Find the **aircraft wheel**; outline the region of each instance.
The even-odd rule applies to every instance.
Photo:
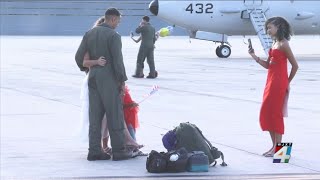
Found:
[[[222,46],[218,46],[216,50],[216,53],[218,57],[223,58],[228,58],[231,54],[231,48],[229,46],[225,45],[220,45]]]
[[[220,50],[221,52],[220,47],[221,46],[217,46],[216,51],[216,55],[219,57],[221,57]]]

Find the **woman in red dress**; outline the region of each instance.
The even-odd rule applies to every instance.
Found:
[[[272,17],[266,21],[265,26],[267,32],[271,37],[274,41],[273,45],[269,52],[269,56],[267,60],[263,60],[256,56],[253,49],[249,49],[249,53],[256,62],[268,70],[267,80],[266,85],[264,91],[263,100],[260,112],[260,125],[263,131],[269,131],[271,139],[273,144],[270,150],[262,154],[267,157],[272,157],[277,143],[281,142],[284,131],[283,108],[286,94],[288,90],[290,83],[294,77],[298,69],[298,65],[292,52],[288,42],[292,34],[291,28],[288,22],[284,18],[280,17]],[[291,72],[288,78],[287,64],[287,60],[291,65]]]

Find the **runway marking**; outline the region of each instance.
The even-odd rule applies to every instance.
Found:
[[[1,114],[1,116],[36,116],[49,115],[53,115],[53,113],[30,113],[28,114]]]
[[[206,93],[202,93],[185,90],[180,89],[168,88],[161,86],[161,90],[166,90],[176,92],[190,93],[189,94],[204,96],[217,98],[227,100],[235,101],[248,102],[257,104],[261,104],[261,101],[257,101],[245,99],[229,97],[227,96],[217,95]],[[290,107],[290,109],[295,110],[300,110],[307,111],[311,113],[315,113],[320,114],[320,111],[313,110],[301,108],[294,107]],[[145,87],[149,87],[150,85],[135,83],[130,82],[130,84],[133,84],[139,86]]]
[[[283,180],[319,180],[320,178],[320,174],[309,174],[303,173],[305,174],[263,174],[241,175],[189,175],[172,175],[164,174],[145,176],[135,176],[137,177],[131,176],[107,176],[85,177],[73,177],[67,178],[63,177],[63,179],[72,179],[70,180],[77,179],[106,179],[110,180],[114,179],[118,180],[121,179],[142,180],[158,179],[175,180],[180,180],[178,179],[185,180],[193,179],[200,180],[205,180],[209,179],[216,180],[222,180],[226,179],[231,180],[268,180],[272,179]],[[60,179],[58,178],[49,178],[52,179]]]
[[[52,101],[57,102],[58,102],[65,104],[70,105],[80,108],[82,107],[79,105],[74,104],[67,102],[62,101],[58,99],[49,98],[44,96],[32,94],[33,93],[28,93],[24,91],[19,90],[14,88],[5,87],[1,86],[0,88],[3,89],[9,90],[17,92],[28,95],[35,97],[41,98]]]

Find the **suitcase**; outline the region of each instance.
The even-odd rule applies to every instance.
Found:
[[[207,155],[202,151],[193,151],[189,153],[188,154],[189,158],[188,159],[187,167],[187,171],[192,172],[208,172],[209,170],[209,160]]]

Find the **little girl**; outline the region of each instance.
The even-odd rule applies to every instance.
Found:
[[[124,119],[126,123],[125,136],[126,147],[134,150],[138,150],[144,146],[142,145],[137,144],[135,135],[136,133],[136,129],[139,125],[138,120],[138,104],[132,100],[130,93],[129,95],[129,90],[127,86],[125,86],[125,91],[123,95],[123,103]],[[106,122],[106,117],[104,117],[104,118],[102,126],[106,128],[102,131],[103,135],[103,144],[102,142],[103,147],[106,152],[110,152],[111,150],[108,146],[108,142],[109,138],[108,134],[108,130]],[[143,155],[143,153],[139,151],[138,155]]]
[[[135,141],[136,139],[136,130],[139,125],[138,120],[138,110],[139,110],[138,106],[139,106],[136,102],[132,100],[131,96],[130,96],[128,87],[126,85],[125,90],[125,91],[123,99],[123,104],[125,121],[129,132],[131,136]]]
[[[298,69],[298,65],[289,45],[290,36],[292,35],[291,28],[288,22],[284,18],[280,17],[274,17],[267,20],[265,24],[265,28],[267,32],[271,37],[274,41],[273,45],[269,52],[269,56],[267,60],[263,60],[256,56],[253,49],[249,49],[249,53],[256,62],[260,65],[268,70],[267,80],[264,92],[262,105],[260,112],[260,125],[263,131],[269,131],[270,136],[273,144],[271,148],[266,152],[262,154],[267,157],[273,157],[276,145],[276,144],[281,142],[284,131],[283,109],[286,95],[288,93],[289,85],[296,73]],[[291,72],[288,78],[287,65],[287,60],[291,65]]]

